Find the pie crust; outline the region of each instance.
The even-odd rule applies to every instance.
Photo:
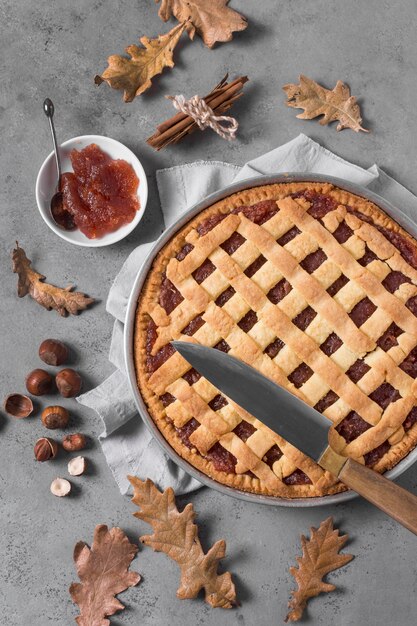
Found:
[[[347,487],[231,401],[227,401],[211,383],[199,376],[169,343],[174,339],[194,341],[226,351],[249,364],[320,411],[334,424],[330,431],[330,443],[335,450],[383,472],[395,466],[417,444],[417,242],[375,204],[328,183],[295,182],[266,185],[238,192],[202,211],[173,236],[155,258],[140,295],[135,319],[134,356],[138,385],[153,420],[172,448],[192,465],[220,483],[249,492],[288,498],[321,496],[342,491]]]

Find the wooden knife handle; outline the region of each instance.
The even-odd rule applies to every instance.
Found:
[[[373,470],[351,459],[348,459],[339,473],[339,479],[350,488],[368,500],[381,510],[412,532],[417,535],[417,497]]]

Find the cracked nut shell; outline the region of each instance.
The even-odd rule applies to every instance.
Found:
[[[12,416],[16,418],[25,418],[29,416],[33,411],[33,404],[31,399],[27,396],[20,394],[14,393],[7,396],[4,401],[4,408],[7,413]]]
[[[87,465],[86,458],[79,456],[72,459],[68,462],[68,473],[72,476],[78,476],[82,475],[86,471]]]
[[[42,413],[41,418],[43,424],[46,428],[51,429],[65,428],[69,421],[69,412],[64,407],[60,406],[49,406],[44,409]]]
[[[55,458],[58,451],[58,444],[53,440],[45,437],[41,438],[35,443],[34,450],[36,460],[40,462],[44,462],[49,460]]]
[[[47,371],[37,368],[32,371],[27,375],[26,380],[26,387],[29,393],[36,396],[40,396],[45,394],[49,392],[52,388],[53,378]]]
[[[82,380],[80,375],[74,370],[70,368],[67,368],[62,370],[57,374],[55,379],[57,387],[61,395],[66,398],[73,397],[79,394],[82,386]]]
[[[51,484],[50,489],[52,494],[59,497],[63,497],[69,494],[71,490],[71,484],[68,480],[61,478],[56,478]]]
[[[53,366],[57,366],[61,365],[67,361],[68,355],[68,349],[66,345],[62,342],[58,340],[52,339],[45,339],[41,344],[39,348],[39,355],[40,359],[49,365]]]
[[[81,433],[76,433],[74,434],[69,434],[64,437],[62,442],[62,446],[65,450],[70,452],[75,451],[79,451],[85,448],[87,443],[85,435]]]

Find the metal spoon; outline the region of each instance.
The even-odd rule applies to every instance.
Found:
[[[56,190],[51,200],[50,207],[52,216],[57,224],[66,230],[74,230],[76,227],[72,216],[68,211],[64,209],[63,202],[63,195],[61,191],[61,165],[54,124],[53,122],[54,108],[53,102],[47,97],[42,105],[46,116],[48,117],[53,141],[57,172],[57,183]]]

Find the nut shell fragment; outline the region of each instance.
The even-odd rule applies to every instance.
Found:
[[[33,411],[33,404],[31,399],[27,396],[20,394],[14,393],[16,394],[10,394],[5,398],[4,403],[4,408],[6,412],[14,417],[19,418],[25,418],[29,416]]]
[[[86,459],[81,456],[77,456],[70,460],[68,464],[68,473],[73,476],[77,476],[82,475],[85,471],[87,466]]]
[[[62,497],[66,496],[70,493],[71,489],[71,484],[68,480],[61,478],[56,478],[51,484],[50,489],[52,494],[58,497]]]

